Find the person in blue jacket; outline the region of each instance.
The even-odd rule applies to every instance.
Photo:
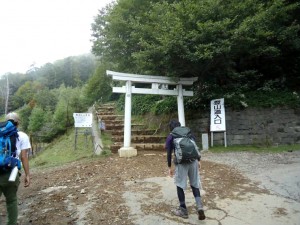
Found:
[[[7,225],[17,225],[18,212],[18,208],[17,193],[20,182],[19,176],[17,176],[15,181],[9,181],[10,171],[2,170],[0,168],[0,198],[3,193],[6,200],[7,216],[8,222],[7,220]],[[18,137],[16,140],[16,157],[21,160],[23,169],[25,173],[24,178],[24,187],[28,187],[30,184],[30,178],[29,167],[28,152],[31,148],[30,140],[27,134],[21,131],[18,131]],[[14,112],[12,112],[6,115],[6,120],[12,122],[17,127],[20,123],[20,118],[18,114]],[[1,222],[0,220],[0,224],[2,224]]]

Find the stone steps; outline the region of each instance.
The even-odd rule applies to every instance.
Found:
[[[153,135],[132,135],[131,138],[131,143],[149,143],[160,142],[164,142],[166,137],[165,136]],[[124,140],[123,134],[120,136],[113,136],[112,139],[115,142],[123,142]]]
[[[120,120],[123,121],[123,117],[125,116],[121,115],[114,115],[114,114],[112,111],[111,114],[103,114],[101,115],[100,113],[98,117],[101,117],[102,120],[109,121],[116,121]]]
[[[120,148],[123,147],[124,136],[124,126],[123,115],[117,115],[115,112],[115,107],[111,104],[107,105],[103,105],[98,108],[97,115],[98,119],[105,123],[105,131],[103,132],[108,132],[112,135],[112,139],[113,143],[110,147],[111,153],[117,153]],[[132,122],[131,127],[131,146],[139,151],[139,150],[160,151],[164,151],[164,142],[166,137],[158,134],[156,129],[147,129],[144,124],[136,123]]]
[[[152,135],[156,134],[156,130],[152,129],[144,129],[140,130],[132,130],[131,133],[133,135]],[[109,132],[113,135],[111,136],[123,136],[124,132],[124,130],[122,129],[120,130],[112,130]]]
[[[144,151],[165,151],[164,144],[165,143],[132,143],[132,147],[133,147],[139,151],[143,150]],[[123,148],[123,142],[118,142],[120,143],[114,143],[114,144],[110,146],[110,151],[111,149],[112,153],[118,153],[118,151],[122,146]]]
[[[110,112],[102,111],[101,112],[97,111],[97,113],[96,113],[98,117],[112,115],[114,115],[114,112]]]
[[[115,124],[106,124],[106,123],[104,120],[106,128],[107,131],[118,130],[123,130],[124,126],[123,123]],[[139,130],[144,128],[144,125],[142,124],[131,124],[132,129],[135,129]]]

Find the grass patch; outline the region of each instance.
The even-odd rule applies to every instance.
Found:
[[[36,156],[30,159],[30,168],[39,167],[53,167],[63,165],[70,162],[86,159],[87,160],[92,160],[96,158],[103,157],[102,155],[109,155],[110,151],[104,147],[101,157],[94,154],[94,149],[92,141],[92,137],[90,135],[86,136],[82,133],[78,134],[77,138],[76,151],[75,148],[75,130],[76,129],[72,128],[64,135],[58,138],[46,147],[43,151],[39,152]],[[102,135],[102,140],[105,147],[109,142],[109,137]]]
[[[245,151],[259,153],[267,153],[265,152],[271,153],[288,152],[295,151],[299,151],[300,149],[300,145],[298,144],[294,145],[289,145],[269,146],[239,146],[241,145],[233,146],[229,146],[225,148],[224,146],[217,146],[211,147],[208,149],[212,152],[216,153],[231,152],[235,152],[240,151],[238,152]]]
[[[108,146],[112,145],[112,139],[111,134],[106,132],[102,132],[101,134],[101,138],[103,146],[104,146],[102,151],[102,155],[104,156],[108,156],[112,153],[111,152]]]

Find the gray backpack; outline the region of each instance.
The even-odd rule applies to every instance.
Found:
[[[183,163],[188,163],[200,158],[200,154],[199,149],[192,137],[191,130],[187,127],[177,127],[172,130],[171,134],[173,137],[173,141],[175,149],[175,155],[176,159],[175,162],[180,164]]]

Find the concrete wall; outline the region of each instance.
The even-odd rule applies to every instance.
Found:
[[[249,108],[242,110],[233,110],[227,108],[225,112],[226,116],[227,141],[227,145],[277,145],[300,144],[300,108],[296,109],[279,108],[269,109],[253,109]],[[190,127],[197,137],[197,142],[201,144],[201,133],[209,133],[209,143],[210,141],[210,111],[203,112],[197,111],[199,112],[189,112],[186,116],[186,125]],[[214,145],[224,145],[224,132],[214,133]]]

